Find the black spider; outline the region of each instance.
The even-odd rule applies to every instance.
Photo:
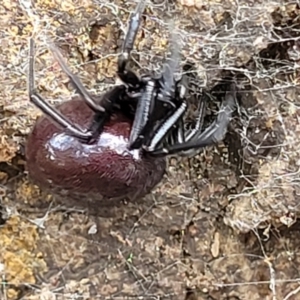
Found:
[[[187,110],[186,93],[188,89],[188,78],[185,74],[176,80],[175,74],[180,62],[179,47],[173,39],[170,58],[164,63],[163,70],[160,75],[155,77],[147,76],[138,77],[134,72],[127,67],[130,56],[141,21],[142,14],[145,8],[145,1],[141,0],[136,9],[131,15],[129,22],[129,26],[118,61],[118,68],[117,73],[122,82],[107,92],[99,99],[89,94],[76,75],[71,72],[58,49],[52,43],[49,46],[54,56],[80,96],[94,112],[93,121],[86,130],[69,121],[60,111],[50,105],[35,91],[33,81],[33,57],[34,41],[30,39],[30,49],[29,92],[30,100],[62,128],[71,135],[85,143],[89,143],[99,136],[105,123],[115,109],[121,109],[127,115],[134,114],[134,120],[130,135],[128,149],[141,149],[151,156],[163,156],[171,154],[192,154],[204,147],[218,142],[223,139],[235,107],[235,92],[233,84],[226,96],[216,119],[210,126],[203,131],[202,127],[206,104],[203,99],[199,99],[199,106],[198,117],[194,128],[187,130],[184,125],[184,117]]]
[[[30,39],[29,68],[29,99],[45,113],[37,119],[32,130],[27,139],[26,152],[27,169],[30,177],[41,187],[70,201],[75,200],[75,205],[92,207],[94,212],[107,214],[103,207],[108,205],[113,206],[121,199],[140,199],[151,191],[162,179],[165,173],[166,165],[165,157],[170,154],[190,155],[198,152],[201,148],[222,140],[226,132],[235,104],[235,90],[233,84],[227,93],[215,121],[204,130],[202,130],[206,104],[206,97],[196,98],[198,105],[197,116],[193,128],[188,129],[185,123],[189,93],[189,79],[186,75],[176,78],[175,74],[180,64],[180,48],[176,43],[176,38],[172,37],[171,53],[170,58],[165,61],[161,74],[157,76],[138,76],[128,68],[129,57],[132,50],[145,6],[144,0],[142,0],[130,17],[129,26],[118,62],[117,73],[122,82],[102,95],[91,95],[83,86],[78,77],[71,72],[58,49],[51,42],[49,47],[62,69],[68,76],[78,95],[52,108],[37,92],[34,87],[34,40]]]

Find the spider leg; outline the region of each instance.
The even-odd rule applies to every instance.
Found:
[[[31,38],[29,42],[29,64],[28,83],[28,87],[29,97],[30,101],[34,104],[46,115],[52,120],[60,127],[65,130],[72,135],[80,139],[85,140],[89,140],[92,135],[90,131],[85,131],[74,124],[73,124],[64,116],[56,109],[48,104],[36,91],[34,85],[34,46],[35,48],[34,40]]]
[[[68,77],[71,83],[76,90],[82,98],[94,112],[104,112],[105,110],[102,106],[96,103],[89,93],[85,88],[78,77],[73,73],[71,71],[64,60],[62,55],[60,51],[58,49],[53,43],[49,43],[49,45],[48,46],[56,60],[59,64],[61,68]]]
[[[206,97],[207,99],[207,95],[205,94],[199,99],[199,103],[197,111],[198,117],[197,115],[196,122],[194,128],[193,128],[185,133],[185,140],[188,141],[195,137],[196,135],[201,129],[203,125],[206,107],[207,102]]]
[[[119,100],[121,95],[125,92],[125,87],[124,85],[120,85],[113,88],[112,89],[101,96],[99,103],[101,103],[105,110],[105,112],[101,112],[99,111],[95,113],[91,124],[89,127],[88,131],[92,133],[91,141],[96,138],[100,131],[101,132],[102,132],[105,122],[111,115],[111,113],[115,104]]]
[[[167,134],[178,120],[183,115],[186,110],[186,105],[183,101],[186,91],[187,82],[185,77],[178,81],[175,80],[174,75],[179,63],[179,46],[176,42],[174,34],[171,39],[171,43],[170,50],[171,54],[169,58],[165,61],[162,74],[155,80],[144,78],[143,79],[145,83],[144,92],[138,100],[137,107],[129,141],[129,148],[131,149],[140,148],[144,142],[146,148],[153,150]],[[151,130],[153,126],[152,122],[155,117],[154,111],[156,102],[157,100],[169,105],[174,114],[166,114],[161,122],[160,126],[155,131]],[[172,99],[175,95],[180,82],[180,86],[178,98],[178,103],[173,103]],[[155,136],[153,138],[149,137],[153,135]]]
[[[185,137],[183,129],[183,116],[187,109],[187,105],[184,100],[187,89],[187,77],[183,76],[181,80],[175,83],[176,88],[174,88],[178,90],[178,99],[180,104],[174,109],[173,109],[171,114],[167,114],[167,115],[161,122],[161,123],[154,132],[152,132],[145,144],[144,149],[145,150],[152,153],[174,127],[177,125],[177,129],[175,130],[174,137],[169,137],[174,139],[178,142],[185,142],[186,137]]]
[[[140,148],[143,142],[147,151],[152,151],[161,141],[183,115],[188,107],[183,100],[186,92],[186,87],[183,83],[180,86],[179,94],[180,104],[171,103],[171,113],[166,113],[162,120],[160,121],[160,125],[156,126],[155,131],[151,130],[155,116],[154,111],[156,98],[157,96],[155,83],[153,80],[149,80],[145,87],[145,91],[138,100],[137,107],[129,141],[129,148],[131,149]],[[165,92],[167,93],[166,98],[162,98],[161,102],[169,103],[169,99],[174,92],[175,88],[171,89]],[[175,82],[175,87],[184,81]]]
[[[175,127],[173,128],[175,129],[171,131],[169,136],[167,136],[166,140],[163,141],[170,144],[181,143],[185,142],[184,126],[184,122],[183,117],[181,119],[180,117]]]
[[[180,136],[180,139],[175,140],[168,144],[172,145],[179,144],[183,144],[190,141],[198,136],[204,122],[204,118],[206,109],[207,99],[207,95],[205,94],[200,97],[199,102],[197,110],[197,115],[195,124],[193,128],[189,130],[185,130],[184,127],[183,123],[178,125],[177,132],[181,129],[183,136],[184,137]],[[195,149],[194,148],[189,150],[183,151],[179,154],[182,156],[193,156],[197,154],[198,151],[199,153],[199,148]]]
[[[138,99],[137,104],[134,121],[132,127],[130,134],[129,143],[129,149],[134,149],[140,147],[144,138],[143,132],[148,122],[154,108],[155,92],[155,81],[149,80],[146,84],[144,88],[144,92],[142,94]]]
[[[205,114],[206,102],[206,96],[204,99],[203,95],[199,100],[199,104],[198,104],[196,121],[193,127],[193,128],[187,130],[184,124],[184,120],[183,116],[174,124],[174,128],[170,133],[170,135],[167,135],[163,142],[165,144],[169,145],[182,144],[190,140],[201,130],[203,123]],[[151,149],[154,151],[156,147],[155,147]],[[185,153],[183,154],[181,153],[182,157]]]
[[[144,150],[148,152],[155,153],[155,150],[157,146],[170,131],[174,126],[183,116],[187,108],[187,104],[185,102],[181,102],[183,103],[176,109],[172,115],[165,120],[164,121],[155,133],[153,137],[150,141],[147,146],[144,146]]]
[[[223,139],[227,131],[228,126],[232,116],[233,111],[235,110],[236,104],[236,93],[235,88],[232,84],[231,90],[226,93],[224,102],[222,103],[221,108],[218,114],[217,118],[206,130],[199,134],[195,134],[195,135],[185,142],[181,144],[179,143],[155,150],[151,152],[151,155],[168,155],[182,152],[187,155],[193,154],[198,151],[197,149],[201,148],[217,143]],[[189,151],[194,150],[196,151]]]
[[[127,69],[127,65],[129,58],[131,50],[132,51],[136,37],[141,21],[144,10],[146,4],[146,0],[141,0],[138,4],[135,11],[130,15],[128,27],[127,31],[122,48],[122,52],[118,59],[118,69],[117,73],[121,80],[127,85],[132,88],[137,89],[141,86],[141,82],[138,76],[132,71]]]
[[[159,93],[157,98],[161,101],[166,102],[172,97],[175,92],[176,82],[175,78],[175,74],[178,69],[180,62],[180,52],[181,48],[178,42],[179,36],[173,32],[170,39],[171,40],[169,48],[170,57],[165,60],[163,67],[163,71],[160,76],[159,80],[158,80],[161,87],[161,93]],[[181,84],[181,88],[187,88],[187,77],[185,76],[180,80],[182,80]],[[182,89],[181,94],[185,94],[187,92]],[[184,98],[180,95],[180,100]],[[169,29],[172,30],[172,28]]]

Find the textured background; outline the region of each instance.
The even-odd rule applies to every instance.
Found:
[[[1,199],[0,238],[0,299],[177,299],[181,300],[220,299],[299,299],[300,237],[298,221],[299,179],[299,64],[300,56],[299,29],[299,6],[296,1],[187,1],[175,2],[149,1],[133,57],[140,74],[159,69],[166,54],[169,38],[168,30],[171,19],[182,40],[183,63],[187,60],[194,63],[199,88],[204,87],[217,93],[215,86],[228,72],[232,72],[240,78],[239,107],[224,142],[206,149],[192,159],[171,157],[168,162],[168,172],[161,184],[140,204],[112,208],[115,212],[115,218],[102,218],[88,215],[83,211],[58,206],[49,195],[28,182],[25,170],[24,147],[26,137],[40,112],[29,103],[26,87],[26,76],[28,64],[28,37],[33,36],[37,43],[35,72],[38,91],[54,105],[69,98],[74,92],[47,49],[47,39],[53,40],[61,50],[73,71],[77,73],[90,91],[99,93],[115,83],[116,58],[122,44],[128,16],[135,6],[136,2],[115,0],[111,3],[99,0],[57,1],[3,0],[0,6],[0,115],[0,195]],[[217,110],[218,102],[211,105],[210,114]]]

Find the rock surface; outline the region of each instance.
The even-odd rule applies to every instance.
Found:
[[[0,31],[1,35],[0,64],[1,83],[0,94],[1,121],[0,166],[1,215],[0,222],[0,277],[4,283],[0,291],[0,298],[7,299],[157,299],[191,300],[214,299],[243,299],[246,294],[249,299],[298,299],[300,295],[298,270],[300,265],[298,240],[299,232],[299,139],[299,8],[295,2],[269,1],[185,1],[174,2],[150,1],[133,56],[143,73],[159,69],[169,40],[168,30],[171,16],[182,39],[183,64],[187,59],[195,64],[198,80],[197,87],[206,86],[216,98],[220,91],[215,85],[231,71],[239,78],[239,108],[224,142],[206,149],[192,159],[173,157],[169,159],[167,175],[151,195],[140,204],[128,203],[114,209],[115,216],[111,218],[92,216],[84,212],[58,205],[51,196],[30,183],[24,170],[24,148],[25,140],[40,112],[29,103],[26,89],[28,38],[33,35],[37,42],[36,87],[52,105],[68,100],[74,92],[46,47],[46,36],[55,42],[72,68],[91,92],[99,93],[115,83],[116,58],[122,44],[124,24],[135,3],[126,1],[92,1],[72,0],[60,2],[40,0],[31,5],[24,1],[3,1],[0,6]],[[217,111],[218,101],[211,101],[206,122]]]

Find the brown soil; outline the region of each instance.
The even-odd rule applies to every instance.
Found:
[[[168,173],[155,191],[138,204],[132,203],[112,208],[115,217],[104,218],[67,205],[58,205],[51,196],[29,182],[25,171],[24,148],[26,137],[40,112],[29,102],[27,93],[28,37],[33,36],[37,43],[35,72],[38,91],[53,104],[69,99],[74,92],[47,48],[47,39],[54,41],[71,66],[91,92],[99,93],[115,83],[116,58],[123,40],[128,14],[135,6],[134,2],[116,0],[112,3],[98,0],[37,1],[3,1],[0,5],[0,72],[1,76],[0,91],[1,134],[0,151],[0,194],[1,198],[0,237],[0,299],[172,299],[185,300],[300,299],[299,277],[300,259],[300,235],[298,218],[300,147],[299,128],[299,64],[300,60],[299,27],[299,7],[291,1],[230,1],[152,1],[149,5],[133,58],[138,61],[141,74],[158,69],[167,49],[169,19],[173,20],[183,39],[183,57],[194,63],[199,87],[204,86],[215,96],[222,95],[224,85],[217,84],[229,74],[235,74],[239,83],[239,106],[224,142],[206,149],[192,158],[171,157],[168,161]],[[210,108],[213,114],[220,101],[215,101]]]

